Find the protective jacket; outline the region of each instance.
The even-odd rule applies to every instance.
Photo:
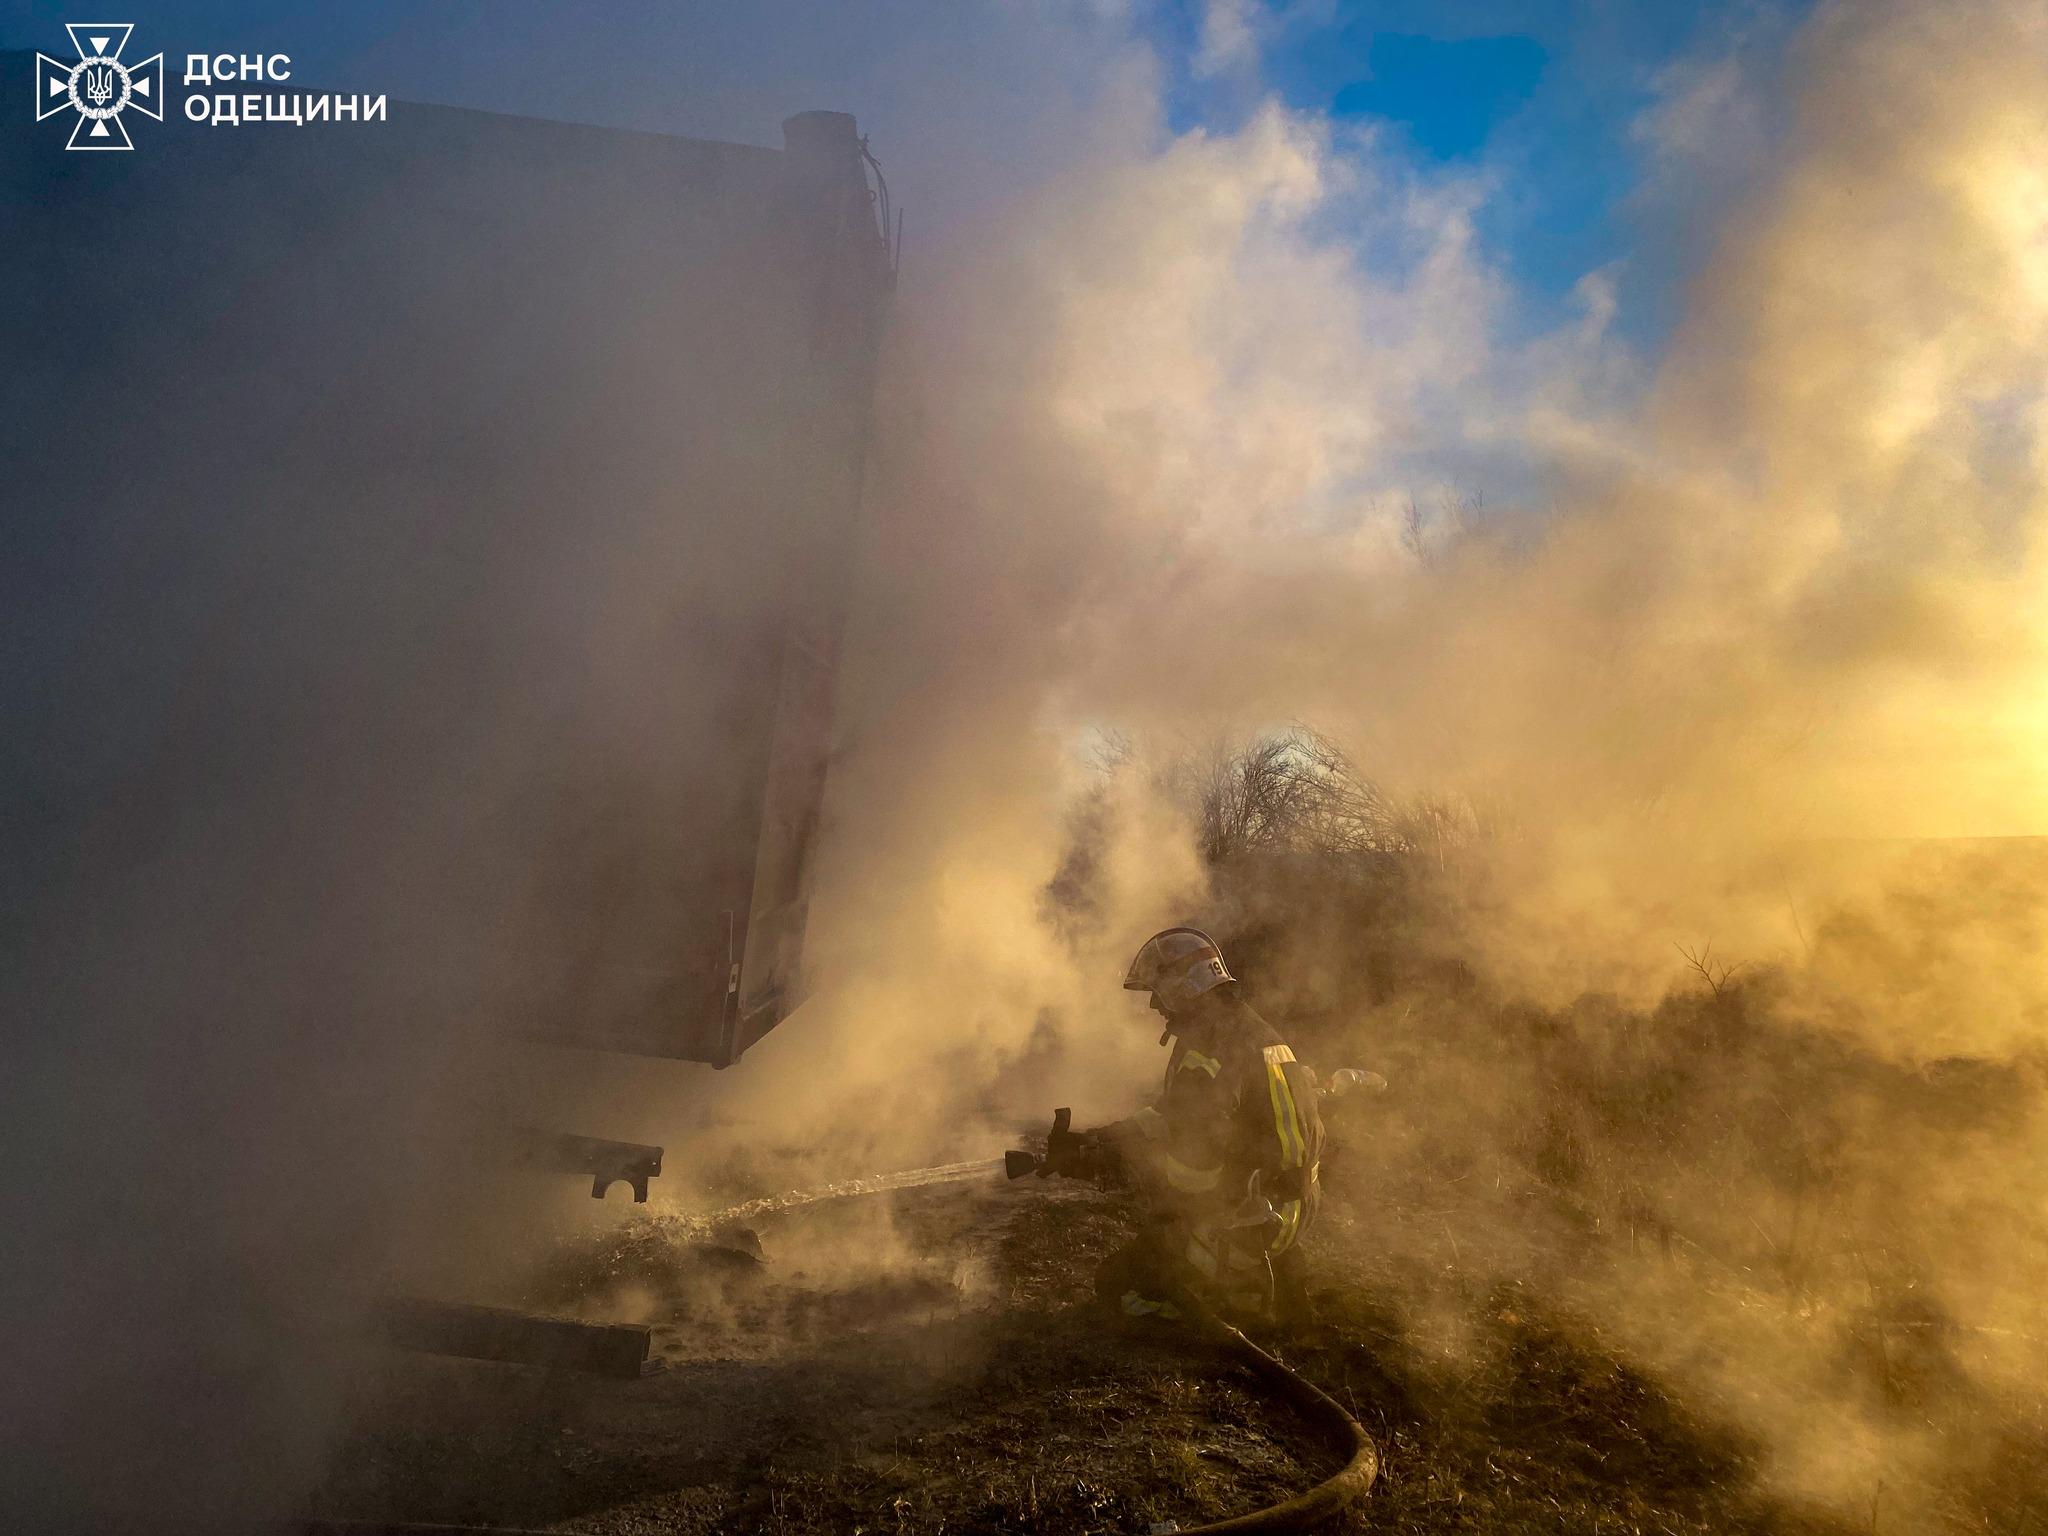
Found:
[[[1269,1251],[1281,1252],[1292,1246],[1315,1213],[1323,1135],[1313,1075],[1299,1063],[1278,1031],[1230,989],[1208,999],[1176,1033],[1159,1107],[1163,1134],[1161,1170],[1176,1202],[1190,1218],[1240,1220],[1270,1207]]]
[[[1151,1207],[1147,1245],[1181,1282],[1192,1284],[1231,1310],[1263,1314],[1272,1308],[1274,1260],[1289,1253],[1315,1218],[1323,1140],[1315,1080],[1272,1026],[1227,986],[1204,996],[1195,1007],[1171,1019],[1172,1052],[1158,1104],[1118,1128],[1124,1159]],[[1120,1300],[1126,1312],[1158,1311],[1163,1277],[1148,1284],[1138,1278]]]

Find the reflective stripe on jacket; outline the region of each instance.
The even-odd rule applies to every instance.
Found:
[[[1222,1230],[1257,1225],[1266,1252],[1279,1253],[1292,1246],[1312,1222],[1316,1208],[1323,1134],[1314,1079],[1270,1024],[1226,987],[1207,995],[1189,1017],[1180,1018],[1159,1109],[1162,1130],[1159,1165],[1171,1199],[1182,1219],[1197,1228]]]

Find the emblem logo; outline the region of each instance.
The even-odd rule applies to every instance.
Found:
[[[68,109],[79,115],[66,146],[67,150],[131,150],[134,146],[120,117],[129,108],[160,122],[163,114],[163,53],[130,67],[120,62],[134,24],[87,23],[65,25],[78,58],[70,63],[36,53],[36,117],[38,121]]]

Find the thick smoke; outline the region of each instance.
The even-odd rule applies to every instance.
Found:
[[[678,1174],[748,1150],[795,1179],[973,1154],[1063,1102],[1090,1118],[1127,1108],[1158,1066],[1147,1015],[1114,985],[1131,948],[1156,926],[1225,908],[1178,798],[1137,766],[1298,719],[1314,723],[1393,790],[1482,804],[1504,829],[1449,886],[1441,947],[1500,998],[1560,1007],[1591,991],[1643,1006],[1692,983],[1674,942],[1780,968],[1775,1018],[1906,1071],[1962,1056],[2003,1068],[2039,1049],[2039,867],[1853,841],[2042,831],[2043,484],[2048,481],[2048,25],[2027,0],[1830,5],[1766,63],[1737,50],[1676,71],[1642,129],[1656,209],[1711,162],[1713,227],[1686,210],[1697,270],[1672,345],[1652,366],[1612,338],[1613,282],[1589,274],[1574,324],[1531,339],[1475,230],[1487,178],[1418,170],[1370,130],[1266,105],[1229,131],[1168,132],[1158,66],[1120,5],[1044,16],[1045,36],[905,43],[934,100],[869,119],[877,149],[927,136],[1002,176],[940,189],[954,221],[914,239],[884,372],[830,834],[811,939],[819,993],[727,1075],[621,1062],[582,1090],[580,1129],[667,1142]],[[172,753],[210,792],[149,860],[133,854],[153,800],[103,819],[21,954],[42,1035],[18,1067],[27,1178],[9,1183],[9,1229],[34,1235],[7,1274],[10,1457],[41,1469],[31,1508],[278,1510],[307,1486],[341,1397],[346,1310],[395,1269],[488,1267],[445,1204],[414,1198],[477,1059],[445,1020],[490,1017],[507,969],[495,888],[528,868],[523,762],[653,747],[633,706],[663,673],[673,584],[639,579],[666,536],[658,519],[590,571],[513,561],[464,599],[463,647],[424,674],[399,724],[428,722],[475,686],[474,657],[510,696],[586,667],[611,679],[595,739],[538,716],[417,763],[408,729],[381,741],[307,728],[263,768],[260,816],[238,801],[233,751]],[[2042,1364],[2026,1310],[2041,1273],[2038,1070],[2014,1110],[1973,1140],[1914,1135],[1901,1166],[1846,1165],[1841,1228],[1946,1255],[1928,1282],[1973,1343],[1957,1357],[1987,1390],[2022,1382]],[[1601,1275],[1583,1293],[1625,1348],[1768,1437],[1789,1485],[1845,1500],[1908,1443],[1941,1444],[1841,1406],[1803,1323],[1683,1268]],[[1376,1014],[1329,982],[1302,1003],[1356,1017],[1359,1058],[1410,1049],[1428,1088],[1479,1108],[1441,1130],[1468,1156],[1504,1149],[1545,1102],[1540,1074],[1438,996]],[[247,531],[251,586],[332,699],[364,660],[328,647],[347,612],[435,618],[446,564],[345,581],[282,530]],[[305,684],[244,632],[181,609],[172,632],[214,637],[186,689],[226,675],[258,723]],[[1785,1230],[1777,1198],[1732,1163],[1652,1190],[1723,1228]],[[138,587],[209,597],[177,560],[241,571],[232,536],[117,561]],[[1247,79],[1259,42],[1250,7],[1217,5],[1203,34],[1203,69]],[[1482,1271],[1555,1274],[1535,1222],[1461,1258]],[[1388,1134],[1384,1175],[1428,1178],[1421,1138]],[[456,825],[493,828],[481,866],[446,862]],[[1046,113],[1003,88],[1022,67],[1062,86]],[[364,773],[408,761],[401,805]],[[334,798],[363,813],[295,837]],[[178,722],[115,716],[150,743]],[[1422,1242],[1390,1217],[1379,1237],[1397,1252]],[[1730,1097],[1771,1085],[1737,1062]],[[117,767],[127,736],[88,732]],[[105,1342],[82,1379],[73,1340]]]
[[[1206,883],[1185,810],[1141,771],[1091,776],[1088,759],[1125,734],[1154,759],[1298,719],[1329,733],[1391,790],[1477,804],[1505,832],[1471,860],[1436,943],[1496,997],[1545,1008],[1602,993],[1626,1011],[1734,981],[1793,1043],[1714,1064],[1717,1106],[1795,1093],[1800,1155],[1828,1167],[1822,1216],[1733,1152],[1690,1173],[1642,1166],[1630,1200],[1691,1212],[1717,1255],[1769,1252],[1805,1221],[1826,1228],[1800,1310],[1770,1311],[1728,1270],[1623,1271],[1577,1289],[1629,1349],[1767,1440],[1786,1488],[1867,1507],[1873,1481],[1928,1473],[1992,1407],[1932,1426],[1868,1411],[1843,1382],[1844,1319],[1917,1295],[1907,1329],[1996,1404],[2040,1362],[2026,1313],[2040,1276],[2040,861],[2002,838],[2043,830],[2042,468],[2048,464],[2048,31],[2032,4],[1826,6],[1767,64],[1723,54],[1671,73],[1639,136],[1666,191],[1732,139],[1676,334],[1652,366],[1608,337],[1609,286],[1589,277],[1577,325],[1529,340],[1472,229],[1483,183],[1418,173],[1366,134],[1267,106],[1234,132],[1162,136],[1140,116],[966,243],[901,316],[876,503],[865,677],[840,786],[835,877],[819,935],[836,982],[774,1049],[830,1062],[804,1091],[761,1080],[764,1095],[871,1148],[936,1149],[932,1095],[995,1126],[1039,1103],[1134,1098],[1147,1034],[1113,986],[1123,955],[1162,920],[1270,918]],[[1411,997],[1408,1027],[1443,1030],[1428,1089],[1491,1110],[1454,1121],[1465,1154],[1507,1151],[1559,1091],[1504,1035],[1463,1034]],[[1946,1083],[1988,1072],[1984,1131],[1957,1136],[1902,1114],[1886,1082]],[[1574,1284],[1541,1222],[1464,1262]],[[1402,1025],[1367,1018],[1356,1049],[1402,1044]],[[1089,900],[1047,912],[1080,858]],[[1326,1011],[1366,1005],[1298,981],[1302,1002]],[[1801,1069],[1807,1052],[1842,1053],[1839,1077]],[[1225,7],[1211,50],[1242,50]]]
[[[9,140],[7,268],[25,290],[8,335],[52,366],[10,375],[4,623],[6,1007],[11,1023],[0,1281],[0,1524],[39,1529],[209,1528],[303,1511],[372,1346],[366,1303],[395,1290],[489,1299],[526,1256],[538,1219],[580,1194],[545,1202],[499,1186],[489,1136],[503,1118],[671,1143],[685,1189],[696,1183],[676,1132],[729,1118],[731,1094],[681,1065],[534,1053],[508,1041],[550,995],[603,1012],[599,983],[570,986],[595,941],[646,947],[699,867],[691,831],[718,832],[743,745],[714,727],[759,679],[738,663],[782,630],[789,584],[835,556],[791,511],[816,501],[817,433],[792,435],[773,390],[804,371],[763,348],[805,346],[779,256],[744,244],[775,216],[769,156],[530,124],[440,125],[405,105],[361,136],[214,134],[172,121],[135,157],[65,157],[40,135]],[[927,153],[1039,154],[1026,113],[958,83],[1008,76],[1036,113],[1070,84],[1092,120],[1145,63],[1116,24],[1086,15],[1047,31],[926,16],[833,39],[802,4],[755,16],[742,89],[693,95],[721,120],[660,125],[771,145],[787,112],[911,99],[894,137]],[[696,38],[673,71],[648,44],[629,51],[661,72],[656,103],[704,82]],[[580,17],[614,108],[635,88],[612,39]],[[963,173],[939,204],[969,210],[989,189]],[[729,191],[717,219],[692,216],[706,185]],[[455,76],[489,50],[443,48]],[[26,54],[7,55],[8,79],[28,91]],[[619,292],[647,299],[622,332]],[[420,156],[416,132],[456,150]],[[489,105],[545,111],[533,94]]]
[[[1798,915],[1783,886],[1795,841],[2026,834],[2041,825],[2039,555],[2043,339],[2040,36],[2031,7],[1829,9],[1793,43],[1791,125],[1720,228],[1675,340],[1652,371],[1603,336],[1604,289],[1589,283],[1582,325],[1532,342],[1509,340],[1503,286],[1471,235],[1475,185],[1422,178],[1364,138],[1270,107],[1237,131],[1154,143],[1142,127],[987,228],[899,316],[895,382],[883,402],[863,696],[853,699],[840,814],[842,878],[863,892],[840,942],[876,935],[874,976],[930,973],[935,994],[1014,1015],[1074,1003],[1057,974],[995,1005],[993,979],[1036,968],[1035,895],[1059,860],[1061,801],[1103,731],[1195,740],[1303,719],[1337,735],[1374,774],[1405,790],[1465,794],[1512,806],[1522,843],[1499,961],[1535,966],[1548,996],[1626,980],[1638,996],[1669,981],[1670,935],[1702,922],[1744,956],[1796,952]],[[1115,952],[1199,881],[1170,839],[1119,842]],[[1535,465],[1530,495],[1475,506],[1494,453]],[[908,956],[879,937],[900,902],[928,939]],[[981,985],[947,974],[957,954]]]

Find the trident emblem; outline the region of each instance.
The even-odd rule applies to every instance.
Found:
[[[36,54],[36,114],[38,121],[68,108],[79,116],[66,147],[71,150],[130,150],[133,146],[120,117],[130,105],[143,115],[161,122],[163,93],[162,53],[130,68],[120,61],[134,27],[124,24],[66,24],[78,58],[67,62]]]

